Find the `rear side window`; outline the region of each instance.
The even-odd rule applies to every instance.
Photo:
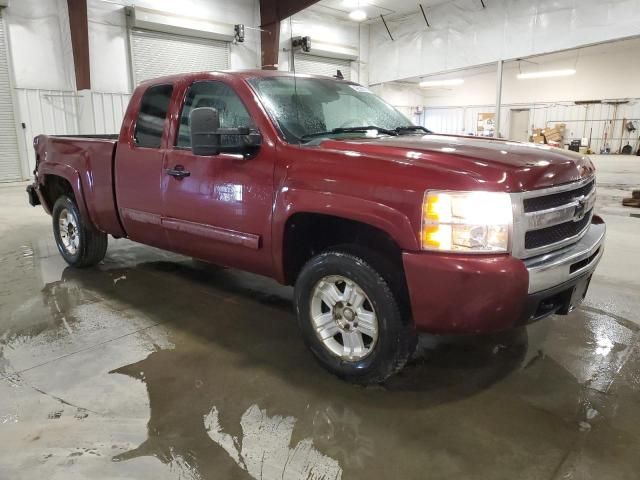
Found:
[[[143,96],[139,113],[135,128],[134,139],[137,146],[152,148],[159,148],[161,144],[161,139],[164,127],[164,122],[167,115],[170,101],[173,89],[173,85],[159,85],[148,88]]]

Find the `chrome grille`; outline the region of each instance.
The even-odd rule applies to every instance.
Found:
[[[580,181],[555,187],[533,191],[513,194],[514,204],[514,219],[512,249],[513,255],[520,258],[526,258],[546,253],[576,242],[586,233],[592,218],[596,195],[595,180],[593,176]]]

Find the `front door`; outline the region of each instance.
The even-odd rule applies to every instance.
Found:
[[[213,107],[219,111],[221,128],[255,127],[253,120],[236,92],[226,83],[219,81],[200,81],[192,84],[187,91],[181,115],[175,144],[167,149],[164,162],[163,191],[163,224],[168,234],[172,250],[204,260],[265,274],[271,273],[272,263],[270,240],[274,165],[272,156],[263,148],[247,159],[239,154],[222,153],[215,156],[194,156],[191,151],[189,116],[192,109],[200,107]],[[227,140],[234,144],[237,139],[221,137],[223,145]]]
[[[161,84],[149,87],[143,94],[141,99],[134,97],[131,102],[140,101],[138,116],[130,127],[131,133],[122,136],[117,148],[115,171],[116,193],[120,217],[128,237],[135,241],[165,249],[169,248],[168,238],[161,223],[162,199],[161,182],[163,178],[163,163],[165,152],[164,141],[170,102],[173,94],[173,86]]]

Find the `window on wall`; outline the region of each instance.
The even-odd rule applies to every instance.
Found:
[[[205,81],[195,83],[190,87],[186,97],[182,112],[176,145],[181,148],[191,148],[190,127],[190,115],[193,108],[208,107],[215,108],[219,114],[221,128],[235,128],[244,127],[255,128],[254,123],[244,105],[234,90],[224,83],[216,81]],[[240,143],[236,135],[224,135],[221,139],[222,146]]]
[[[170,101],[173,90],[173,85],[158,85],[148,88],[143,96],[140,109],[136,123],[134,139],[137,146],[151,148],[160,148],[162,135]]]

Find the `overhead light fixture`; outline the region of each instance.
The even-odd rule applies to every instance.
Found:
[[[561,70],[553,70],[543,71],[524,73],[519,73],[517,76],[518,79],[525,79],[546,78],[555,77],[570,76],[576,73],[576,69],[563,69]]]
[[[360,9],[352,10],[349,14],[349,16],[352,20],[360,22],[365,20],[367,19],[367,15],[365,11]]]
[[[422,81],[418,85],[423,88],[433,88],[438,87],[455,86],[460,85],[464,83],[464,79],[452,79],[448,80],[444,80]]]

